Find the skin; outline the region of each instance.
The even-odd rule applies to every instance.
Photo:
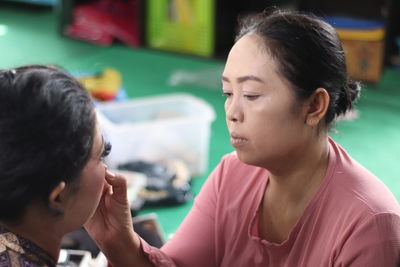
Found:
[[[90,158],[82,172],[77,185],[70,186],[64,182],[60,182],[52,191],[49,196],[49,205],[52,209],[62,211],[62,215],[56,215],[49,210],[43,202],[39,201],[32,203],[28,206],[19,223],[12,223],[2,222],[8,229],[30,240],[46,251],[54,260],[58,259],[62,238],[65,234],[82,226],[94,213],[99,203],[105,187],[105,181],[106,167],[102,161],[101,156],[103,149],[103,140],[97,128],[96,130]]]
[[[260,229],[261,237],[271,242],[280,243],[287,239],[290,231],[304,210],[325,174],[328,162],[328,142],[326,130],[319,134],[317,127],[325,114],[330,99],[325,89],[320,88],[306,101],[300,102],[296,99],[290,85],[277,71],[277,66],[273,59],[263,47],[261,38],[256,35],[248,35],[241,38],[231,49],[222,77],[223,93],[226,97],[225,107],[227,124],[231,139],[231,143],[235,148],[238,158],[244,163],[269,169],[269,184],[265,192],[261,208]]]

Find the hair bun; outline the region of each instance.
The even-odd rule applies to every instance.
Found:
[[[352,80],[348,80],[347,85],[347,89],[346,91],[348,92],[351,102],[353,102],[357,100],[360,96],[361,88],[360,83]]]
[[[343,86],[340,94],[336,102],[335,115],[338,116],[345,114],[347,111],[352,109],[353,107],[353,102],[354,102],[359,98],[361,90],[361,87],[359,82],[348,79],[346,84]]]
[[[14,69],[11,69],[7,70],[0,70],[0,79],[4,79],[6,80],[8,84],[12,84],[12,82],[14,79],[16,75],[16,70]]]

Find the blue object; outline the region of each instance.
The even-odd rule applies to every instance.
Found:
[[[382,20],[371,20],[354,18],[350,17],[340,16],[332,16],[328,17],[325,17],[324,20],[336,28],[357,29],[364,29],[368,30],[369,29],[380,28],[384,26],[384,21]]]
[[[124,87],[121,87],[118,91],[118,92],[114,100],[116,101],[120,101],[127,100],[128,98],[127,93]]]

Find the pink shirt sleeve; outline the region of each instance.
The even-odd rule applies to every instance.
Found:
[[[215,255],[216,251],[215,244],[215,216],[217,197],[217,188],[218,178],[221,174],[223,162],[211,173],[203,186],[200,193],[195,199],[193,207],[177,231],[167,243],[159,250],[150,246],[142,240],[142,247],[144,252],[150,260],[156,266],[160,266],[164,267],[177,266],[184,267],[188,266],[193,267],[209,267],[218,266]]]
[[[348,239],[342,248],[334,265],[336,267],[343,267],[347,266],[356,267],[361,266],[366,267],[387,266],[397,267],[400,263],[399,261],[400,257],[399,251],[400,243],[400,218],[397,214],[391,213],[380,213],[368,218]]]

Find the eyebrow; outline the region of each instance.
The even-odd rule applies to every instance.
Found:
[[[258,77],[253,75],[249,75],[245,76],[239,77],[236,79],[238,83],[242,83],[246,81],[256,81],[262,83],[264,83],[264,81]],[[223,76],[221,76],[221,78],[223,81],[230,82],[230,81],[227,77]]]

